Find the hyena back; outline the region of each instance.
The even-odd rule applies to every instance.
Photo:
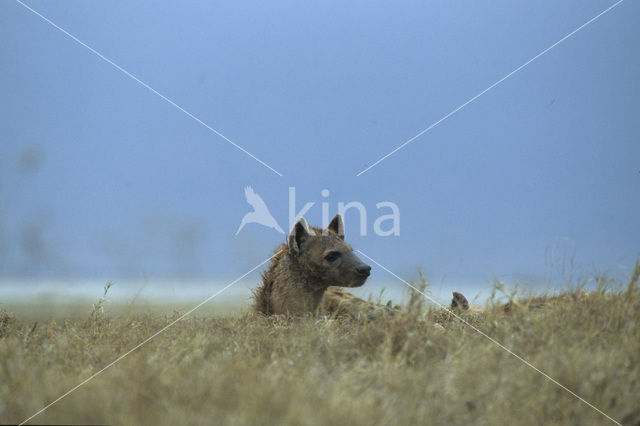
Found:
[[[288,243],[278,247],[267,271],[263,273],[261,286],[254,291],[254,311],[265,315],[280,314],[300,315],[307,313],[319,313],[323,314],[344,313],[352,314],[353,310],[361,309],[372,310],[371,304],[337,287],[358,287],[364,284],[370,273],[371,268],[355,255],[351,247],[344,240],[344,225],[341,215],[336,215],[326,229],[310,227],[303,218],[296,223],[288,237]]]

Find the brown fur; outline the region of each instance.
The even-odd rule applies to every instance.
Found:
[[[451,305],[451,310],[458,311],[464,311],[469,310],[470,306],[465,296],[458,292],[453,291],[453,295]]]
[[[465,296],[458,292],[454,291],[452,295],[452,299],[450,307],[450,311],[457,315],[464,320],[473,324],[478,324],[485,319],[486,313],[484,309],[475,306],[471,306]],[[440,319],[451,320],[452,318],[449,312],[443,310],[440,315]]]
[[[299,315],[310,313],[329,315],[333,314],[355,316],[365,313],[369,314],[377,310],[380,306],[364,301],[339,287],[357,287],[363,285],[368,275],[369,266],[363,263],[353,252],[352,248],[344,242],[344,230],[341,217],[337,215],[331,222],[327,229],[309,227],[303,219],[297,223],[289,236],[289,242],[278,247],[269,267],[262,275],[262,284],[254,292],[254,312],[266,315],[280,314]],[[326,260],[328,253],[340,252],[340,261],[331,263]],[[366,275],[355,272],[358,268],[366,270]]]
[[[372,319],[381,314],[393,314],[398,310],[389,304],[385,305],[369,302],[355,296],[339,287],[330,286],[324,294],[321,302],[319,312],[325,315],[333,315],[343,317],[347,316],[353,318],[365,318]]]

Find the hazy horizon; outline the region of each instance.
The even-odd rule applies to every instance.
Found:
[[[277,222],[286,229],[289,215],[289,187],[296,187],[296,211],[307,202],[316,203],[305,216],[314,225],[321,223],[323,202],[333,216],[340,202],[358,201],[367,208],[367,236],[358,235],[358,214],[352,210],[345,216],[347,241],[404,279],[415,279],[418,269],[432,282],[454,290],[457,283],[477,289],[497,278],[510,285],[526,282],[557,287],[573,277],[626,276],[640,254],[640,142],[640,96],[639,3],[624,2],[360,177],[355,175],[614,3],[600,0],[526,3],[505,2],[407,3],[390,7],[387,3],[250,4],[194,2],[189,4],[52,2],[33,0],[27,4],[285,175],[279,177],[14,1],[0,5],[0,87],[2,91],[0,143],[0,282],[13,279],[144,280],[234,279],[268,258],[285,237],[273,229],[250,223],[236,236],[242,217],[251,210],[243,190],[249,185],[263,198]],[[400,236],[379,237],[371,232],[382,201],[394,202],[400,210]],[[403,284],[374,264],[370,282]],[[248,277],[258,284],[259,272]]]

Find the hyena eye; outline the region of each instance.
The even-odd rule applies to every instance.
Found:
[[[337,260],[341,255],[341,253],[340,252],[332,251],[333,252],[329,252],[324,258],[329,262],[333,262]]]

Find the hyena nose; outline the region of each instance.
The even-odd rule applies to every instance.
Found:
[[[367,277],[370,275],[371,267],[368,265],[364,265],[356,268],[356,272],[360,275],[366,277]]]

